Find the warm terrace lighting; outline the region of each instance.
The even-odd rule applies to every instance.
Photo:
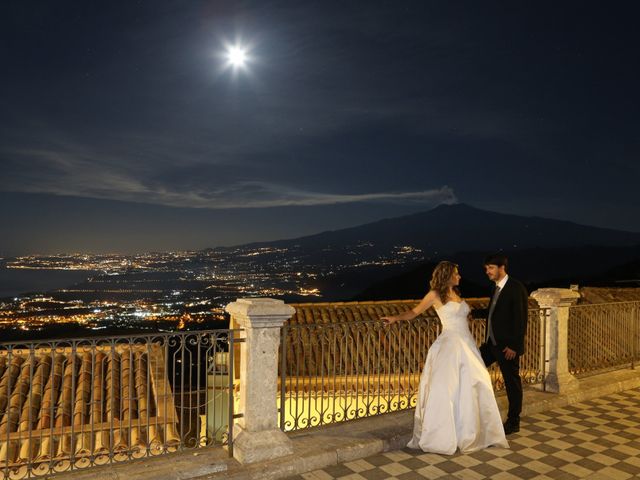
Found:
[[[246,52],[242,47],[230,47],[227,53],[227,59],[230,65],[235,68],[239,68],[244,67],[247,61],[247,56]]]

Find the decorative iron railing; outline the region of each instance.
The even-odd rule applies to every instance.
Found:
[[[281,333],[279,400],[280,426],[283,431],[298,430],[393,412],[415,407],[420,376],[429,348],[440,332],[441,326],[437,317],[424,315],[408,322],[399,322],[387,328],[378,320],[284,325]],[[545,373],[544,348],[546,310],[530,310],[526,342],[526,353],[521,359],[521,373],[525,384],[543,383]],[[485,337],[486,325],[485,320],[469,320],[470,329],[479,346]],[[490,371],[495,390],[501,390],[505,387],[496,364]]]
[[[525,353],[520,358],[520,375],[524,386],[540,384],[544,387],[544,382],[546,370],[545,349],[545,345],[547,318],[550,313],[550,309],[544,309],[528,309],[527,331],[525,335]],[[470,329],[478,345],[482,343],[486,337],[486,319],[476,319],[470,322]],[[496,362],[489,369],[489,371],[495,391],[501,391],[505,389],[503,377]]]
[[[569,371],[573,374],[579,376],[591,375],[606,370],[629,368],[634,368],[640,353],[640,301],[595,304],[569,306],[568,335],[568,355]]]
[[[39,341],[28,343],[0,343],[0,470],[6,478],[15,479],[49,475],[61,472],[216,444],[231,444],[233,410],[233,376],[234,332],[230,330],[205,331],[84,339]]]

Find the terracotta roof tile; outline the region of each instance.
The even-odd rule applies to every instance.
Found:
[[[35,462],[34,471],[38,472],[38,462],[46,469],[50,460],[55,460],[59,466],[73,458],[78,462],[87,461],[89,454],[107,462],[110,445],[116,454],[139,456],[146,455],[146,448],[162,449],[164,444],[171,448],[177,446],[180,441],[176,429],[178,419],[164,365],[163,348],[156,344],[129,345],[99,346],[75,351],[69,348],[0,351],[0,465],[19,466],[29,461]]]
[[[640,301],[640,288],[620,288],[598,287],[580,287],[579,291],[581,298],[579,303],[608,303],[617,302]]]

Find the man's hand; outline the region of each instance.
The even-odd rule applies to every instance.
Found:
[[[516,356],[516,352],[508,347],[505,347],[503,350],[504,355],[507,360],[511,360],[515,358]]]

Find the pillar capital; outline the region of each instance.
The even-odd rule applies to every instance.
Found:
[[[531,293],[531,297],[535,299],[542,308],[568,306],[575,304],[580,297],[580,294],[574,290],[561,288],[542,288]]]
[[[266,298],[241,298],[229,304],[224,308],[237,322],[243,328],[280,328],[295,312],[294,308],[286,304],[281,300]]]

